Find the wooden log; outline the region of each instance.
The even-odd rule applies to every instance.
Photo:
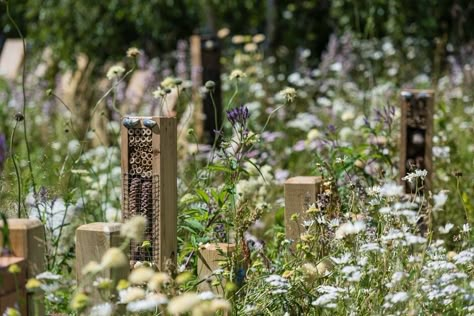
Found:
[[[20,39],[7,39],[4,44],[0,57],[0,76],[2,76],[9,80],[13,80],[17,78],[20,73],[20,70],[23,63],[25,52],[24,53],[23,41]]]
[[[317,196],[320,192],[321,188],[322,178],[314,176],[298,176],[286,180],[284,185],[285,205],[285,224],[286,238],[292,240],[298,240],[302,231],[302,223],[305,216],[305,212],[311,204],[315,203],[317,199]],[[296,220],[293,219],[297,216]]]
[[[99,222],[82,225],[76,231],[76,276],[78,281],[81,280],[83,268],[91,261],[101,262],[102,257],[107,250],[113,247],[118,247],[123,243],[123,239],[120,235],[121,223],[105,223]],[[114,289],[119,279],[127,279],[130,267],[126,266],[122,268],[107,269],[100,272],[98,276],[111,279],[114,283]]]
[[[145,239],[151,243],[151,248],[143,248],[140,243],[131,242],[131,257],[132,264],[136,261],[146,261],[154,263],[159,269],[164,270],[168,264],[176,264],[177,242],[177,132],[176,119],[171,117],[130,117],[124,118],[121,130],[121,149],[123,209],[123,219],[125,220],[136,215],[141,215],[146,217],[148,221],[148,226],[145,232]]]
[[[8,219],[9,232],[12,252],[15,256],[24,258],[26,262],[26,278],[33,278],[46,270],[45,257],[46,259],[45,248],[45,236],[43,224],[37,219]],[[33,315],[44,315],[44,307],[41,303],[39,310],[35,311],[35,307],[33,294],[28,294],[27,304],[28,308],[28,314]],[[3,247],[3,241],[0,240],[0,247]]]
[[[218,243],[214,244],[206,244],[201,247],[198,254],[198,278],[200,282],[198,288],[201,291],[207,291],[211,290],[215,293],[223,295],[224,294],[225,284],[224,280],[220,279],[220,276],[214,274],[215,271],[222,268],[222,264],[228,261],[228,259],[236,249],[236,245],[232,243]]]
[[[432,148],[433,126],[434,100],[434,92],[431,90],[403,90],[401,93],[401,121],[400,144],[400,160],[399,164],[400,174],[400,181],[407,173],[412,172],[416,169],[427,170],[428,173],[424,181],[424,190],[420,190],[419,195],[432,189],[432,174],[433,170],[432,163]],[[404,181],[406,193],[414,193],[416,188],[420,183]]]

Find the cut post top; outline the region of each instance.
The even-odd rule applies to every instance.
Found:
[[[322,177],[318,176],[298,176],[287,179],[285,182],[285,186],[287,184],[314,184],[322,182]]]
[[[77,228],[77,231],[91,231],[109,233],[120,231],[121,225],[121,223],[114,223],[100,222],[96,222],[94,223],[84,224]]]
[[[13,229],[18,230],[20,229],[25,230],[35,228],[43,225],[39,219],[19,218],[10,218],[9,217],[8,222],[9,229]],[[3,222],[0,222],[0,227],[3,227]]]

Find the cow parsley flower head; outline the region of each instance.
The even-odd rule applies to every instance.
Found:
[[[366,226],[364,222],[362,221],[355,221],[354,223],[350,222],[347,222],[339,226],[337,230],[336,229],[335,238],[338,239],[342,239],[347,236],[350,235],[357,234],[364,230],[365,230]]]
[[[422,181],[426,177],[428,173],[427,170],[415,170],[415,172],[411,173],[409,173],[404,177],[401,179],[410,182],[408,183],[413,183],[413,181],[418,178],[420,178]]]

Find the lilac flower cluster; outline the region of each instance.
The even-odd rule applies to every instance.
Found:
[[[3,168],[3,165],[6,159],[7,147],[6,138],[4,134],[0,134],[0,172]]]
[[[247,119],[251,116],[247,107],[243,105],[240,106],[226,112],[227,118],[231,123],[233,126],[237,124],[239,124],[242,126],[246,125]]]

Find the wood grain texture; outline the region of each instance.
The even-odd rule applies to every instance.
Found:
[[[23,63],[24,58],[24,54],[23,43],[21,39],[7,39],[2,50],[0,57],[0,75],[10,80],[14,80],[19,76],[21,67]]]
[[[17,288],[17,286],[24,289],[24,285],[26,284],[26,273],[27,275],[26,266],[26,259],[19,257],[0,257],[0,298],[8,294],[8,293],[15,292]],[[8,268],[13,264],[20,266],[21,272],[18,274],[14,275],[8,272]],[[1,309],[0,313],[4,311]]]
[[[89,262],[93,261],[100,262],[105,252],[112,247],[118,247],[122,244],[123,240],[120,236],[121,223],[105,223],[99,222],[82,225],[76,231],[76,272],[77,280],[82,279],[82,270]],[[110,278],[116,281],[122,278],[127,278],[129,270],[127,266],[123,268],[111,270],[104,270],[100,275],[101,277]]]
[[[27,278],[35,277],[35,276],[45,271],[45,241],[44,228],[40,220],[34,219],[8,219],[8,224],[9,228],[12,251],[15,256],[25,258],[27,266]],[[2,241],[0,239],[0,245],[2,245]],[[2,225],[0,222],[0,228]]]
[[[207,291],[211,290],[216,293],[220,294],[224,294],[225,283],[220,281],[218,285],[212,285],[212,283],[218,280],[217,276],[213,276],[214,271],[221,268],[221,263],[225,263],[235,250],[236,249],[236,245],[232,243],[229,244],[225,243],[218,243],[216,244],[206,244],[201,247],[198,254],[198,278],[201,282],[198,287],[200,291]]]
[[[414,188],[410,188],[409,184],[401,180],[408,172],[412,172],[414,170],[409,170],[411,165],[415,169],[426,169],[428,174],[424,182],[424,191],[427,192],[432,189],[432,175],[433,171],[432,152],[433,125],[434,107],[434,90],[423,90],[407,89],[402,91],[400,98],[401,107],[400,136],[399,142],[400,156],[399,167],[400,173],[400,183],[404,185],[407,193],[411,193]],[[413,112],[421,112],[423,119],[414,118]],[[422,135],[423,143],[421,144],[415,139],[415,135]],[[427,97],[424,103],[420,99],[425,96]],[[403,96],[408,94],[411,95],[411,99]],[[417,109],[414,109],[415,104]]]
[[[284,185],[285,205],[285,226],[286,238],[297,241],[302,231],[302,223],[305,216],[305,212],[311,204],[315,203],[318,194],[320,193],[322,180],[321,177],[311,176],[297,176],[299,177],[294,177],[287,180]],[[298,215],[298,220],[296,221],[291,219],[294,213]]]

